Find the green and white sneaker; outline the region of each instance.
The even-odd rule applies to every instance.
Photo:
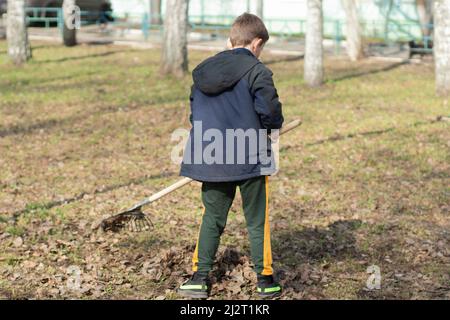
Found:
[[[268,276],[260,275],[258,274],[257,279],[258,277],[257,288],[257,292],[261,298],[273,298],[277,297],[281,295],[282,289],[280,284],[274,280],[272,275]]]
[[[177,292],[182,296],[189,298],[194,298],[205,299],[208,297],[209,289],[209,282],[208,275],[196,272],[195,272],[191,278],[191,279],[187,281],[181,285]]]

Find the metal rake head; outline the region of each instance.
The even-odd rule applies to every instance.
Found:
[[[139,232],[149,230],[154,225],[144,212],[143,213],[140,207],[133,210],[123,212],[110,217],[103,220],[98,227],[105,231],[109,231],[118,232],[123,229],[127,229],[133,232]]]

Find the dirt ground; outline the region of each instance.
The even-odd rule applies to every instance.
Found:
[[[91,230],[101,219],[126,208],[178,179],[178,166],[169,160],[172,148],[171,133],[178,128],[188,128],[188,97],[191,80],[188,75],[182,80],[161,77],[158,72],[159,50],[138,50],[108,45],[85,45],[68,49],[57,44],[33,42],[33,61],[21,68],[16,68],[7,61],[5,42],[0,42],[0,298],[27,299],[43,298],[120,299],[178,299],[175,289],[190,273],[190,262],[201,216],[199,184],[195,183],[145,208],[155,227],[145,232],[102,233]],[[271,179],[271,221],[275,269],[285,289],[282,299],[450,299],[450,123],[438,117],[450,114],[449,102],[434,96],[433,65],[378,62],[368,59],[354,64],[341,59],[326,59],[326,83],[321,89],[308,89],[303,82],[303,60],[262,56],[274,73],[287,121],[302,117],[303,126],[282,138],[280,172]],[[255,299],[255,280],[249,255],[249,245],[239,196],[231,210],[213,276],[213,299]],[[381,272],[380,289],[370,286],[370,266]],[[190,69],[211,53],[191,51]]]

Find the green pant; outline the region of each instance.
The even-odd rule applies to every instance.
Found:
[[[255,266],[255,270],[258,274],[269,275],[273,274],[270,235],[268,200],[269,187],[267,175],[255,178],[234,182],[204,182],[202,185],[202,200],[204,207],[203,216],[196,247],[193,257],[193,271],[205,273],[211,270],[220,241],[220,237],[224,230],[226,223],[229,210],[235,197],[237,187],[239,187],[241,193],[245,218],[250,239],[252,260]]]

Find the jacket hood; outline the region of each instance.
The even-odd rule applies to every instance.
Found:
[[[217,95],[235,86],[247,72],[251,70],[256,64],[260,63],[258,59],[248,50],[243,48],[239,48],[222,52],[204,61],[194,69],[193,76],[194,86],[207,95]]]

